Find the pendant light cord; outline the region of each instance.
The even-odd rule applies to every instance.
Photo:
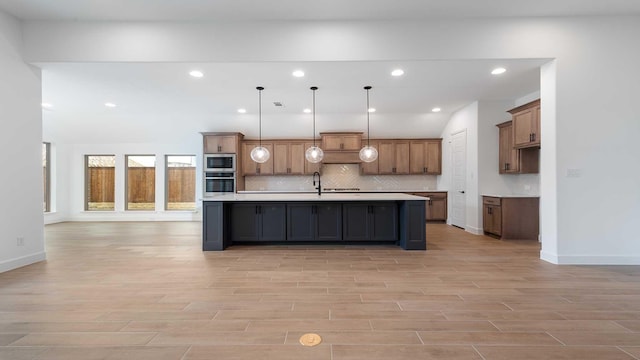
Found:
[[[262,133],[261,120],[261,111],[262,113],[261,106],[262,102],[261,101],[261,93],[264,88],[262,87],[257,87],[257,89],[259,92],[259,146],[262,147],[261,137]]]
[[[367,107],[366,111],[367,115],[367,147],[370,147],[370,122],[369,118],[370,114],[369,115],[370,110],[369,99],[369,91],[371,88],[371,86],[365,86],[365,88],[367,95]]]
[[[310,88],[311,89],[313,93],[312,101],[313,117],[312,115],[313,121],[313,146],[315,149],[316,145],[316,137],[315,139],[316,129],[315,110],[315,91],[318,89],[315,86]]]

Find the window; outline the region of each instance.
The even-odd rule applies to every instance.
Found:
[[[50,199],[51,199],[50,192],[50,143],[43,142],[42,145],[42,151],[43,183],[43,192],[44,196],[43,203],[43,212],[50,212],[51,208]]]
[[[155,155],[126,155],[127,170],[126,181],[126,199],[125,210],[155,210]]]
[[[165,210],[195,210],[195,195],[196,157],[193,155],[184,156],[166,155],[166,194],[165,198],[166,204]]]
[[[85,210],[90,211],[115,211],[114,195],[115,189],[115,155],[85,155]]]

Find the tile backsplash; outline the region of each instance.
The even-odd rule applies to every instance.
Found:
[[[358,164],[323,164],[320,171],[322,175],[321,180],[323,188],[358,188],[363,191],[368,190],[436,190],[437,186],[436,175],[360,175],[360,168]],[[303,175],[299,176],[245,176],[245,189],[251,191],[298,191],[303,190],[314,191],[311,175]]]

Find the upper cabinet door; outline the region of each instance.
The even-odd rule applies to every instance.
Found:
[[[264,163],[257,163],[251,159],[250,154],[254,147],[259,146],[259,142],[244,142],[242,148],[243,146],[243,165],[242,163],[243,171],[243,175],[272,175],[274,172],[274,148],[272,143],[268,143],[262,142],[262,146],[266,148],[269,151],[270,155],[269,159]]]
[[[540,99],[529,103],[508,111],[512,114],[514,147],[516,148],[540,147]]]
[[[441,139],[430,139],[428,140],[421,140],[411,141],[410,145],[409,164],[411,174],[441,174]]]
[[[296,175],[300,175],[305,173],[305,163],[307,163],[305,156],[305,150],[306,152],[305,144],[301,142],[294,143],[289,143],[289,174]]]
[[[361,147],[362,137],[362,133],[322,133],[322,147],[324,151],[359,151]]]
[[[394,174],[409,174],[410,166],[409,162],[410,154],[410,147],[408,141],[395,141],[395,167]]]
[[[289,144],[283,143],[277,142],[279,143],[274,143],[273,152],[272,156],[273,156],[274,171],[273,173],[278,175],[287,174],[289,173],[289,156],[290,158],[289,149]]]
[[[360,163],[360,168],[361,174],[366,175],[375,175],[379,174],[379,163],[380,157],[377,157],[379,158],[372,162],[364,162]],[[375,148],[379,153],[380,149],[378,141],[370,140],[369,141],[369,145]]]
[[[204,135],[204,153],[210,154],[215,153],[236,153],[237,135]]]

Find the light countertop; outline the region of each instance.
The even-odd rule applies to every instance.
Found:
[[[538,198],[541,196],[537,195],[527,195],[519,194],[521,195],[513,194],[504,195],[486,194],[482,194],[482,196],[490,197],[503,198]]]
[[[347,191],[343,191],[323,190],[322,194],[350,193],[445,193],[448,191],[438,190],[367,190]],[[316,191],[312,190],[245,190],[243,191],[238,191],[237,194],[291,194],[310,193],[317,194],[317,189]]]
[[[267,201],[284,201],[288,202],[295,201],[307,202],[316,201],[381,201],[428,200],[428,198],[400,193],[368,193],[364,192],[354,193],[343,193],[339,192],[323,193],[320,196],[315,193],[270,193],[261,192],[257,193],[230,193],[206,196],[201,199],[203,201],[243,202],[249,202],[254,201],[258,202]]]

